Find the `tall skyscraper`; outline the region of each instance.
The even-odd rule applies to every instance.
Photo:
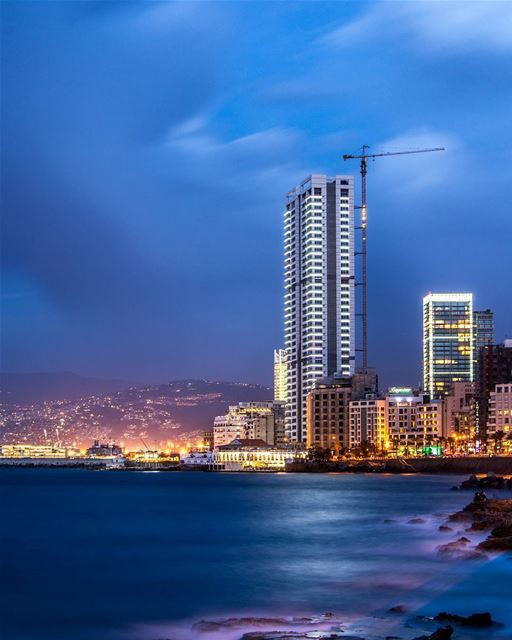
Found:
[[[298,187],[287,194],[284,224],[285,292],[285,346],[287,361],[287,390],[286,423],[287,437],[292,442],[306,442],[306,397],[317,379],[337,373],[348,376],[353,373],[355,356],[354,335],[354,211],[353,176],[328,177],[324,175],[311,175]]]
[[[286,402],[287,386],[287,371],[286,352],[283,348],[278,350],[274,350],[274,401],[279,402]]]
[[[450,390],[454,382],[473,382],[474,354],[473,313],[473,298],[471,293],[429,293],[423,300],[423,389],[433,398],[444,397]]]
[[[474,340],[475,346],[474,359],[474,379],[478,381],[479,373],[479,361],[481,354],[481,350],[483,346],[494,344],[494,319],[493,312],[489,309],[482,311],[475,310],[473,314],[474,330]]]

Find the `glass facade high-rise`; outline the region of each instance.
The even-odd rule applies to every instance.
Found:
[[[475,310],[473,314],[474,330],[474,340],[475,346],[474,359],[474,379],[478,381],[479,373],[479,359],[481,354],[481,350],[483,346],[494,344],[494,319],[493,312],[489,309],[482,311]]]
[[[286,429],[289,442],[306,442],[306,398],[316,380],[336,373],[347,376],[353,374],[355,353],[354,340],[354,197],[352,176],[339,176],[311,175],[298,187],[287,194],[284,222],[285,294],[285,346],[287,362],[287,384]]]
[[[423,390],[429,394],[431,398],[439,398],[450,392],[453,382],[472,382],[474,377],[474,342],[473,319],[473,297],[471,293],[429,293],[423,300]]]

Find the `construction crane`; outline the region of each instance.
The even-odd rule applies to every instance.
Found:
[[[348,154],[343,154],[343,160],[360,159],[361,189],[361,249],[362,263],[362,278],[359,284],[362,288],[362,303],[361,307],[362,327],[362,368],[366,372],[368,364],[367,318],[367,220],[366,197],[366,185],[367,163],[368,159],[373,159],[381,157],[432,152],[445,151],[442,147],[436,148],[398,151],[394,152],[368,153],[367,151],[371,148],[367,145],[361,146],[361,153],[356,155]]]

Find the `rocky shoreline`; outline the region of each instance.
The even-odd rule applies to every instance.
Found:
[[[488,499],[481,490],[476,492],[474,500],[462,510],[450,516],[449,521],[469,523],[468,531],[490,531],[488,538],[478,545],[476,549],[487,551],[512,551],[512,499]]]
[[[228,632],[238,640],[453,640],[477,637],[482,640],[502,625],[493,619],[490,612],[476,612],[467,616],[443,611],[431,616],[417,615],[405,605],[397,605],[382,613],[356,623],[333,613],[326,613],[314,616],[288,617],[273,616],[265,617],[252,616],[202,620],[193,625],[192,629],[199,638],[209,639],[211,634],[218,638],[222,632]],[[512,551],[512,498],[487,498],[482,489],[478,488],[472,501],[460,511],[449,515],[445,523],[439,526],[440,532],[452,532],[458,523],[463,525],[468,533],[488,532],[488,537],[475,546],[467,537],[463,536],[451,542],[438,546],[437,551],[441,557],[446,555],[452,559],[485,559],[488,553],[495,552]],[[485,479],[472,478],[462,483],[463,488],[474,488],[475,484],[506,488],[506,484],[498,477],[492,475]],[[427,522],[420,518],[411,518],[408,522],[412,524],[422,524]]]
[[[206,634],[237,633],[238,640],[456,640],[457,630],[463,630],[466,639],[468,630],[490,630],[503,625],[493,620],[489,612],[477,613],[465,616],[440,611],[436,616],[412,616],[403,621],[401,635],[359,635],[352,634],[351,623],[332,613],[326,613],[315,616],[289,617],[246,617],[202,620],[192,626],[192,631],[206,638]],[[384,624],[386,617],[394,623],[397,615],[407,615],[407,609],[401,605],[388,610],[381,619]],[[416,635],[419,631],[423,635]]]

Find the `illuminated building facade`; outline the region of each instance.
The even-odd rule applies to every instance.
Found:
[[[219,469],[226,471],[255,470],[284,470],[286,462],[296,459],[299,454],[290,451],[269,446],[266,442],[258,439],[235,439],[234,441],[226,445],[219,447],[214,454],[215,463]]]
[[[230,406],[228,412],[225,416],[215,417],[213,431],[214,449],[227,445],[236,439],[261,439],[269,445],[283,445],[285,440],[284,417],[284,404],[277,402],[241,402],[236,405]]]
[[[286,434],[290,442],[307,442],[306,399],[316,380],[338,373],[347,376],[353,374],[355,353],[354,342],[354,211],[353,176],[328,177],[324,175],[311,175],[297,188],[288,193],[284,218],[285,343],[287,370]]]
[[[286,352],[283,348],[278,350],[274,350],[274,401],[286,403],[287,383],[287,375]]]
[[[418,453],[437,445],[443,435],[443,404],[442,400],[429,401],[428,397],[409,388],[401,388],[393,387],[388,390],[385,400],[385,417],[390,449],[400,453]]]
[[[306,409],[307,435],[307,446],[330,449],[333,455],[338,455],[351,447],[352,434],[350,414],[351,401],[370,397],[375,398],[377,391],[377,375],[373,369],[368,369],[364,371],[359,370],[351,376],[345,376],[337,374],[317,380],[314,386],[307,396]]]
[[[386,400],[373,397],[361,400],[355,400],[350,402],[350,434],[349,447],[352,448],[360,447],[362,443],[366,443],[372,447],[375,452],[383,452],[387,450],[388,446],[388,434],[386,416]]]
[[[473,439],[475,432],[474,414],[473,410],[475,394],[475,383],[467,382],[454,382],[451,390],[444,398],[443,437],[463,436],[466,441]]]
[[[352,381],[350,377],[334,376],[330,378],[321,379],[316,382],[314,387],[307,396],[307,446],[330,449],[333,455],[338,455],[346,450],[349,445],[349,406],[352,395]]]
[[[490,392],[489,403],[489,407],[487,421],[487,437],[494,437],[496,433],[501,432],[506,436],[512,435],[512,377],[510,383],[504,384],[497,384],[494,391]]]
[[[8,445],[2,445],[0,449],[2,457],[11,458],[75,458],[81,455],[79,450],[73,447],[61,447],[49,445],[12,444]]]
[[[441,398],[449,392],[454,382],[472,382],[474,366],[473,298],[472,293],[429,293],[423,300],[423,387],[425,392],[429,394],[431,398]]]

